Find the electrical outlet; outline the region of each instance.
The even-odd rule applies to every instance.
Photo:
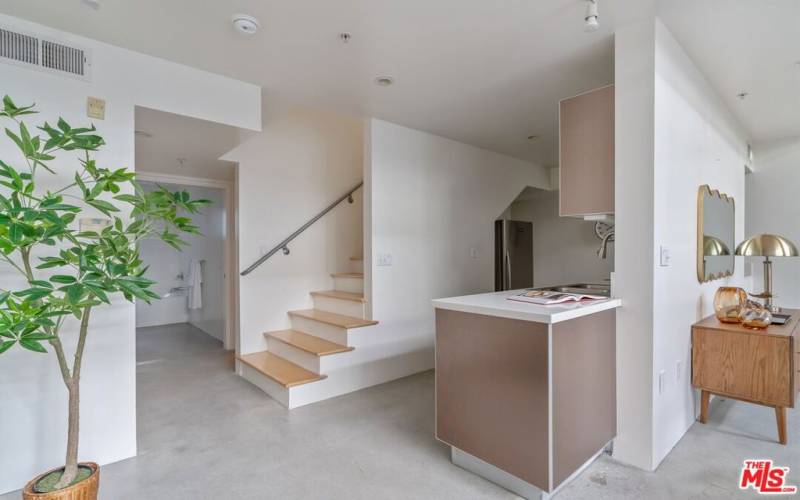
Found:
[[[658,384],[659,382],[659,394],[663,394],[665,392],[666,386],[666,371],[662,369],[659,373]]]
[[[383,267],[388,267],[392,266],[393,260],[392,255],[387,253],[381,253],[383,254],[378,254],[377,259],[377,265]]]
[[[669,267],[671,258],[669,248],[665,246],[660,246],[660,267]]]

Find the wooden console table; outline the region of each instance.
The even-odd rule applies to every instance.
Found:
[[[772,325],[764,330],[748,329],[739,324],[730,324],[719,322],[714,315],[692,325],[692,385],[701,391],[701,412],[699,421],[706,424],[710,395],[712,394],[775,408],[780,444],[787,444],[787,431],[786,408],[793,408],[800,385],[800,310],[783,309],[782,313],[792,315],[786,325]]]

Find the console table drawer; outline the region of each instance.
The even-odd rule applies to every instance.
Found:
[[[794,378],[792,346],[788,339],[771,336],[763,336],[698,328],[693,330],[693,385],[715,393],[758,403],[789,407],[794,407]]]

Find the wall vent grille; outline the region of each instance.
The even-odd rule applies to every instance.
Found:
[[[42,40],[42,66],[48,68],[66,72],[84,77],[84,71],[85,55],[83,50],[65,45],[45,40]]]
[[[0,62],[4,62],[38,69],[49,73],[74,76],[84,80],[89,80],[91,65],[90,55],[87,50],[48,39],[31,34],[22,33],[0,27]]]
[[[0,28],[0,57],[6,58],[25,63],[39,65],[39,40],[35,37],[18,33]]]

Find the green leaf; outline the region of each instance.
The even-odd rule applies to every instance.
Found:
[[[10,340],[6,341],[0,342],[0,354],[6,351],[12,347],[16,342],[16,340]]]
[[[42,346],[40,342],[36,340],[20,339],[19,344],[26,349],[36,352],[43,353],[47,353],[46,349]]]
[[[40,288],[44,288],[51,289],[53,288],[53,285],[47,281],[39,280],[34,280],[29,282],[30,284]]]
[[[110,203],[102,200],[92,199],[87,199],[86,202],[93,207],[99,210],[106,215],[110,217],[112,212],[117,212],[120,210]]]
[[[55,275],[49,278],[51,282],[62,284],[70,284],[78,282],[75,277],[67,275]]]
[[[84,288],[81,284],[77,284],[70,285],[64,288],[68,302],[73,305],[79,303],[83,296],[85,292]]]

